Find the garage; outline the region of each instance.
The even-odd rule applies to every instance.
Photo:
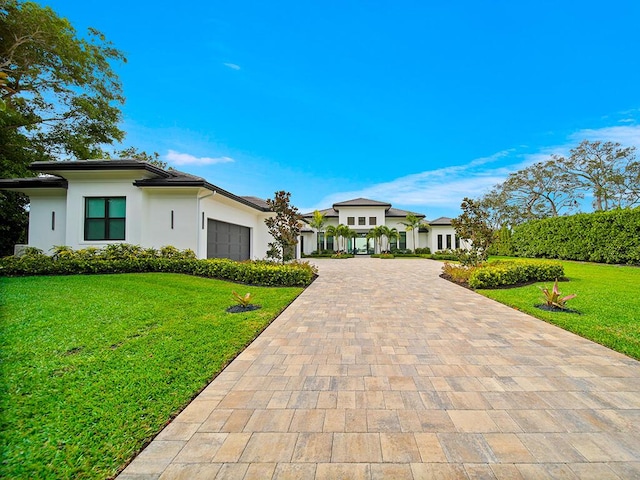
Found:
[[[207,258],[227,258],[238,261],[248,260],[250,257],[250,228],[216,220],[208,219],[207,232]]]

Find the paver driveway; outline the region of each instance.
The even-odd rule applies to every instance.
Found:
[[[276,321],[196,398],[121,474],[120,479],[228,478],[233,479],[346,479],[497,478],[501,479],[562,478],[626,479],[640,478],[640,363],[438,278],[441,264],[427,260],[407,259],[387,260],[360,258],[318,261],[321,276]]]

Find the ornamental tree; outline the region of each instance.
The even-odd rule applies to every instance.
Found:
[[[301,224],[302,216],[296,207],[290,204],[290,192],[280,191],[276,191],[274,199],[267,199],[266,202],[275,215],[265,219],[265,223],[274,241],[268,244],[269,248],[267,253],[267,257],[277,261],[280,260],[284,263],[289,260],[295,258],[295,247],[297,244],[301,229]]]

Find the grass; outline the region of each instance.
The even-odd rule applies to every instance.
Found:
[[[112,476],[179,411],[301,292],[300,288],[249,287],[221,281],[175,274],[149,274],[0,278],[0,445],[1,451],[0,478],[104,478]],[[233,304],[232,290],[242,293],[250,292],[261,309],[241,314],[229,314],[224,310]]]
[[[567,307],[579,311],[580,315],[562,312],[549,312],[538,309],[534,305],[542,303],[542,294],[539,287],[546,286],[551,287],[553,282],[543,282],[520,287],[490,290],[476,290],[481,294],[601,344],[629,356],[640,360],[640,268],[636,267],[562,261],[568,282],[559,282],[559,289],[565,295],[576,293],[577,297],[567,302]]]

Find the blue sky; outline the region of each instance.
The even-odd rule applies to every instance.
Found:
[[[640,4],[637,0],[583,1],[346,1],[194,1],[178,3],[146,0],[98,2],[70,0],[42,1],[84,33],[89,25],[101,31],[128,57],[128,63],[114,66],[123,83],[126,97],[123,129],[129,133],[124,144],[157,153],[173,167],[198,175],[236,194],[269,197],[279,189],[291,190],[293,203],[304,211],[328,207],[334,202],[362,196],[387,201],[396,207],[424,213],[428,219],[457,215],[463,196],[478,197],[509,173],[555,153],[563,154],[584,139],[618,141],[626,146],[640,145]]]

